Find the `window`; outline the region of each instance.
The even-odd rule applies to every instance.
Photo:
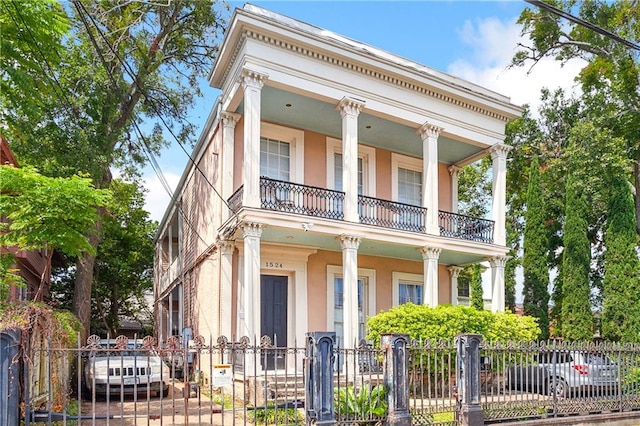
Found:
[[[273,179],[285,181],[290,181],[290,165],[291,161],[290,154],[290,144],[286,142],[276,140],[264,137],[260,137],[260,175]]]
[[[423,288],[421,284],[415,284],[399,282],[399,304],[412,303],[418,305],[423,303],[422,288]]]
[[[339,191],[343,191],[343,178],[342,153],[334,153],[334,164],[335,190]],[[363,160],[360,156],[358,159],[358,195],[363,195]]]
[[[423,275],[398,272],[392,272],[392,283],[393,287],[392,300],[393,306],[398,306],[398,305],[410,302],[416,304],[424,304],[424,282]]]
[[[422,172],[402,168],[398,168],[398,201],[402,203],[414,205],[418,206],[422,206]]]
[[[343,346],[344,326],[344,284],[342,267],[331,265],[327,267],[327,297],[328,303],[327,324],[328,330],[334,330],[336,333],[337,343]],[[366,318],[375,314],[375,271],[368,269],[358,269],[358,289],[357,293],[358,303],[358,340],[364,338],[366,330]]]
[[[465,276],[459,276],[458,279],[458,297],[466,297],[466,298],[470,297],[470,280]]]
[[[358,195],[366,195],[371,197],[375,197],[375,149],[364,145],[358,145]],[[343,191],[343,180],[342,140],[331,138],[327,138],[327,187],[339,191]]]

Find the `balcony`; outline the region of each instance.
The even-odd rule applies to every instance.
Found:
[[[261,209],[344,221],[343,209],[345,192],[260,177]],[[426,208],[364,196],[358,196],[358,208],[360,223],[382,227],[420,233],[426,233]],[[439,223],[441,236],[486,243],[493,243],[493,221],[439,210]],[[229,207],[235,215],[242,207],[243,187],[240,187],[228,200]]]

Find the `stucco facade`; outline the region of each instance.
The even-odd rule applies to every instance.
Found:
[[[283,345],[303,341],[306,331],[336,330],[342,345],[351,346],[362,337],[367,317],[405,301],[432,305],[459,302],[455,280],[460,267],[487,260],[492,267],[491,310],[504,310],[506,156],[509,148],[503,145],[505,125],[523,112],[504,96],[394,55],[249,4],[234,13],[210,77],[211,85],[221,90],[198,143],[160,227],[156,247],[155,292],[160,341],[188,327],[193,335],[257,338],[266,333]],[[457,178],[459,169],[489,155],[493,162],[492,218],[472,218],[457,214]]]

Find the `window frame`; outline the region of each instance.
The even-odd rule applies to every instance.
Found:
[[[327,265],[327,316],[326,318],[327,330],[335,330],[335,283],[336,276],[340,276],[344,277],[342,266],[334,265]],[[358,268],[358,273],[357,278],[366,280],[367,292],[367,300],[366,307],[368,312],[363,312],[364,318],[364,326],[366,331],[367,318],[376,314],[376,273],[375,269]]]
[[[375,148],[360,144],[358,144],[358,158],[362,160],[363,182],[363,193],[362,195],[375,198],[376,194],[376,171]],[[342,145],[342,141],[339,139],[328,137],[326,139],[326,161],[327,167],[326,171],[327,181],[327,188],[335,190],[335,178],[334,173],[335,167],[334,154],[338,153],[343,155]]]
[[[424,198],[424,178],[423,163],[422,159],[417,158],[395,153],[392,153],[391,158],[391,182],[392,200],[398,202],[399,202],[399,178],[398,173],[400,168],[415,171],[421,173],[422,179],[420,191],[421,190],[422,205],[419,207],[423,207],[425,201]]]
[[[261,122],[260,137],[270,139],[281,142],[289,143],[290,171],[289,169],[290,182],[304,184],[304,131],[292,128],[282,126],[271,123]],[[261,158],[258,165],[260,167]]]
[[[420,274],[409,273],[393,271],[392,274],[392,306],[399,306],[399,288],[400,284],[404,284],[419,285],[423,287],[422,293],[423,297],[423,304],[425,298],[424,275]]]

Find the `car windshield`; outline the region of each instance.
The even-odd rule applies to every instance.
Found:
[[[587,364],[611,364],[611,363],[604,355],[596,353],[592,353],[586,352],[588,353],[583,353],[583,355],[584,359]]]

